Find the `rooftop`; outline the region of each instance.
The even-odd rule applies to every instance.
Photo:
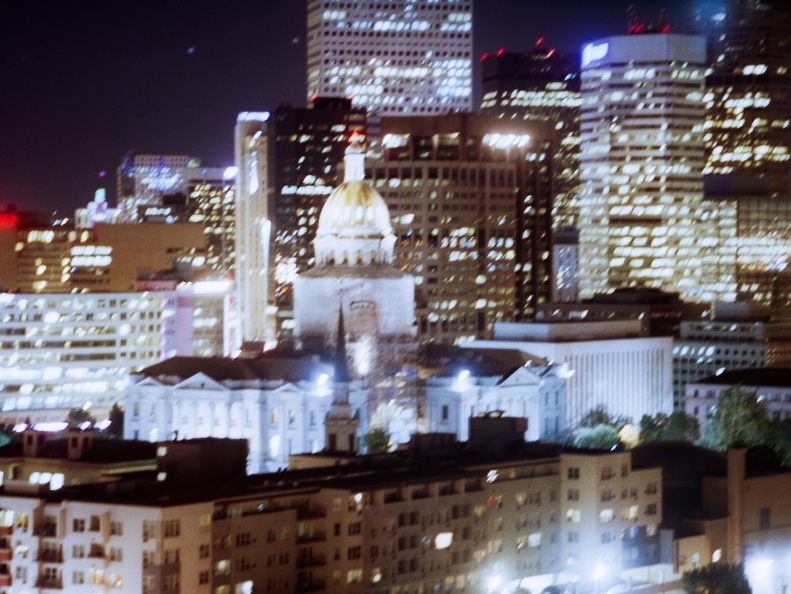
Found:
[[[734,385],[739,384],[748,386],[763,387],[776,387],[791,388],[791,368],[752,368],[745,369],[726,371],[718,375],[710,376],[690,383],[700,384],[717,385]]]

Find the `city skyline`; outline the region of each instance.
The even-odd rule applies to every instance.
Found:
[[[233,124],[238,111],[273,110],[280,105],[305,106],[305,7],[302,2],[275,1],[258,4],[240,1],[221,6],[209,0],[197,4],[175,1],[155,6],[144,2],[118,7],[81,1],[82,11],[42,1],[5,9],[0,27],[0,79],[8,92],[0,98],[0,204],[15,204],[22,209],[56,210],[71,217],[73,209],[87,203],[98,186],[107,188],[111,203],[115,203],[115,171],[127,152],[199,156],[205,166],[225,166],[233,163]],[[549,10],[532,2],[500,0],[474,3],[473,109],[480,104],[479,55],[504,47],[508,51],[527,51],[540,36],[551,46],[575,53],[584,41],[625,31],[627,2],[596,3],[595,7],[574,1],[564,2]],[[643,20],[650,21],[664,6],[675,29],[686,28],[686,8],[678,0],[669,3],[641,2],[636,9]]]

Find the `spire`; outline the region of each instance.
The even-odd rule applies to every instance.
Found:
[[[364,178],[364,150],[362,136],[356,132],[351,135],[349,146],[346,148],[344,156],[344,182],[361,182]]]
[[[349,375],[347,361],[344,320],[342,306],[339,310],[335,355],[335,376],[334,381],[348,383],[349,381]]]
[[[335,359],[335,372],[333,401],[324,424],[325,434],[325,450],[332,452],[340,452],[357,453],[357,432],[359,423],[357,419],[352,416],[349,401],[349,388],[350,380],[347,366],[346,355],[345,332],[342,306],[339,312]]]

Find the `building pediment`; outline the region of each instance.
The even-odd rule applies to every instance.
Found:
[[[195,390],[220,391],[226,392],[228,388],[205,374],[199,372],[193,376],[175,385],[173,389],[176,390]]]
[[[529,385],[537,385],[541,383],[541,378],[537,370],[523,366],[516,369],[512,372],[504,376],[502,380],[498,384],[499,387],[511,387]]]
[[[305,391],[292,383],[288,382],[270,392],[274,395],[277,395],[283,397],[287,397],[292,396],[301,398],[305,395]]]
[[[164,385],[163,383],[159,381],[152,377],[145,377],[133,385],[140,387],[160,387]]]

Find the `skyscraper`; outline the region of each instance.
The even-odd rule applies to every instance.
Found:
[[[582,297],[622,287],[643,286],[681,292],[682,298],[693,301],[732,300],[734,296],[733,277],[734,254],[724,253],[735,232],[735,217],[721,218],[728,211],[703,200],[703,92],[705,52],[705,38],[685,35],[650,33],[605,38],[584,46],[582,54],[580,249],[580,292]]]
[[[236,346],[240,346],[243,341],[274,342],[275,335],[273,291],[269,282],[271,222],[268,207],[269,150],[267,136],[270,116],[269,112],[243,112],[238,115],[235,133],[235,161],[238,168],[236,188],[236,275],[239,323],[239,334],[236,339]]]
[[[561,53],[545,45],[542,37],[536,43],[532,50],[524,53],[512,53],[499,50],[493,54],[485,54],[482,60],[482,113],[509,119],[537,119],[551,122],[555,127],[558,138],[554,159],[554,181],[553,228],[557,230],[576,227],[578,214],[580,90],[580,73],[579,56]]]
[[[373,2],[322,0],[308,0],[308,95],[351,97],[355,106],[365,107],[382,115],[434,114],[472,110],[472,0],[381,0]]]
[[[366,132],[366,115],[364,109],[352,107],[349,99],[316,97],[312,99],[308,108],[278,107],[275,111],[268,130],[271,168],[268,183],[271,188],[268,195],[271,202],[269,209],[273,227],[273,268],[270,275],[274,292],[274,304],[277,309],[277,335],[279,340],[290,338],[293,333],[293,279],[314,264],[313,240],[316,236],[319,214],[326,198],[338,182],[337,170],[352,136],[363,138]]]
[[[787,197],[789,193],[791,121],[791,9],[786,2],[759,0],[729,0],[723,9],[710,14],[698,13],[695,26],[708,37],[708,67],[706,75],[706,121],[704,135],[706,154],[705,173],[767,178],[771,196]]]
[[[540,121],[509,121],[490,116],[457,114],[440,116],[382,117],[383,160],[369,162],[372,184],[389,205],[396,238],[395,254],[397,266],[415,276],[418,336],[422,341],[451,343],[487,335],[494,322],[531,318],[536,304],[549,299],[551,260],[552,157],[554,149],[554,125]]]
[[[137,222],[140,218],[140,209],[149,206],[159,206],[163,195],[185,192],[185,176],[189,167],[196,167],[199,160],[183,155],[152,155],[129,153],[124,158],[117,171],[117,192],[118,204],[123,222]]]

